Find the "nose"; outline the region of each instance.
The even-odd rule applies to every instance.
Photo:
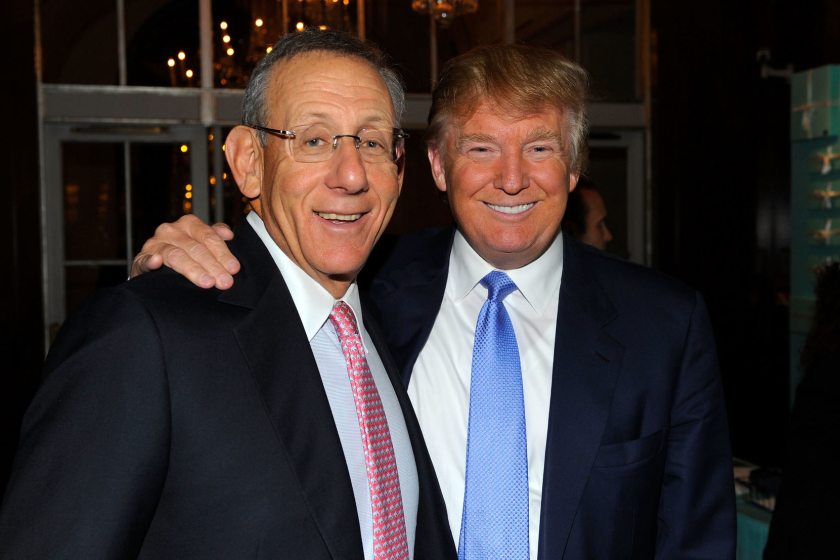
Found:
[[[329,160],[331,169],[326,181],[328,188],[341,189],[349,193],[355,193],[367,190],[368,184],[365,167],[355,143],[353,137],[344,137],[339,139],[336,151]]]
[[[519,150],[515,151],[503,152],[499,160],[501,167],[497,175],[494,186],[504,191],[511,196],[529,187],[529,177],[527,173],[527,163],[523,161],[523,155]]]
[[[605,230],[604,241],[605,243],[609,243],[613,238],[613,236],[605,224],[604,226],[604,232]]]

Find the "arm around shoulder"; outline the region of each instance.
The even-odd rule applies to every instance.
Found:
[[[736,520],[734,482],[726,411],[712,327],[701,295],[695,294],[696,300],[687,331],[672,404],[671,425],[659,512],[659,533],[657,539],[657,559],[680,560],[699,559],[718,560],[735,559]]]
[[[77,558],[96,559],[135,558],[158,503],[167,469],[170,431],[169,390],[161,343],[153,319],[140,301],[129,291],[120,287],[100,292],[84,303],[66,322],[48,355],[44,380],[24,418],[20,443],[0,514],[0,551],[3,558]]]

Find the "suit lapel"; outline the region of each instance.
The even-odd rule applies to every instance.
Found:
[[[624,351],[624,347],[602,329],[618,315],[586,260],[587,256],[577,243],[564,234],[564,269],[559,303],[542,496],[539,559],[561,557],[566,545],[578,506],[606,426]]]
[[[455,232],[455,226],[442,230],[421,247],[405,247],[398,244],[394,252],[409,254],[398,254],[395,258],[404,261],[376,278],[372,284],[370,291],[380,310],[387,344],[405,386],[409,383],[416,359],[427,341],[442,303],[448,274],[449,256]]]
[[[316,363],[296,308],[286,285],[267,250],[253,229],[246,222],[239,228],[231,249],[243,265],[233,288],[221,294],[218,300],[252,309],[235,328],[236,338],[248,364],[275,432],[297,477],[303,496],[333,558],[363,559],[363,551],[355,500],[339,437]]]

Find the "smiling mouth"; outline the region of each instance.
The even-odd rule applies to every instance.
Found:
[[[535,205],[535,203],[531,203],[514,206],[499,206],[487,203],[485,203],[487,206],[496,211],[508,214],[519,214],[526,211]]]
[[[351,223],[356,221],[360,219],[363,214],[361,213],[352,214],[344,215],[332,213],[320,212],[314,212],[320,217],[331,222],[336,224]]]

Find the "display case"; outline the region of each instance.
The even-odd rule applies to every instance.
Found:
[[[798,365],[802,348],[813,317],[815,275],[821,266],[840,259],[840,66],[829,65],[795,74],[792,81],[791,110],[791,237],[791,280],[790,341],[791,345],[790,384],[791,406],[801,374]]]

